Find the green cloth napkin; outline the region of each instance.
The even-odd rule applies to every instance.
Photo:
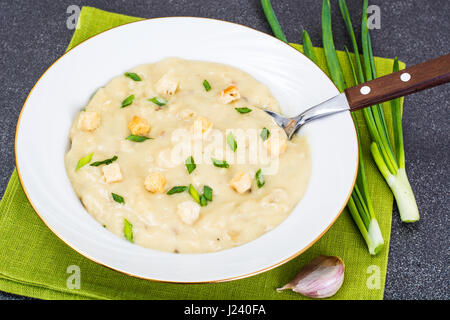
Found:
[[[363,118],[359,116],[358,124],[361,129],[364,161],[366,162],[369,185],[374,207],[386,245],[376,257],[370,256],[364,242],[349,213],[345,210],[332,227],[318,242],[300,256],[285,264],[265,273],[244,279],[225,283],[192,285],[159,283],[130,277],[97,264],[83,257],[60,240],[46,227],[32,208],[23,191],[16,171],[13,172],[0,206],[0,290],[16,294],[45,299],[250,299],[306,299],[300,295],[290,291],[279,293],[274,290],[293,278],[302,266],[319,254],[340,256],[345,262],[346,266],[345,280],[341,289],[332,299],[383,299],[391,225],[393,197],[377,169],[367,148],[369,144],[369,137]],[[77,28],[68,48],[70,49],[86,39],[113,27],[142,19],[103,11],[88,7],[83,7]],[[67,285],[71,273],[68,267],[74,265],[79,266],[81,273],[81,289],[70,289]],[[392,72],[393,59],[375,58],[376,69],[380,76]],[[346,77],[350,81],[350,70],[343,52],[338,52]],[[325,62],[322,49],[316,48],[316,54],[319,60],[319,65],[325,68]],[[390,125],[390,112],[386,112],[387,121]],[[292,45],[301,50],[301,45]]]

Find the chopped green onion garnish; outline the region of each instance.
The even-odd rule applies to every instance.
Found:
[[[203,190],[205,198],[209,201],[212,201],[213,193],[212,187],[211,189],[210,187],[205,185]]]
[[[258,188],[260,188],[265,185],[265,180],[262,174],[262,170],[260,169],[256,172],[255,177],[257,184]]]
[[[125,100],[122,101],[121,109],[122,108],[126,107],[132,104],[135,97],[134,95],[132,95],[128,96]]]
[[[266,128],[264,127],[262,130],[260,135],[264,142],[266,140],[270,137],[270,131]]]
[[[200,205],[202,206],[206,206],[207,204],[207,200],[205,196],[206,195],[201,195],[200,198]]]
[[[224,160],[219,160],[212,158],[211,157],[212,163],[213,161],[214,166],[221,168],[229,168],[229,164]]]
[[[203,83],[203,85],[206,91],[210,91],[211,89],[211,87],[208,81],[206,80],[204,80]]]
[[[169,195],[175,194],[178,193],[184,192],[187,188],[186,186],[176,186],[172,188],[166,193]]]
[[[192,197],[197,203],[201,204],[200,200],[200,196],[199,194],[192,184],[190,184],[188,190],[189,193]]]
[[[235,110],[242,114],[248,113],[252,111],[253,110],[246,107],[242,107],[244,108],[235,108]]]
[[[111,193],[112,196],[114,201],[118,202],[119,203],[124,204],[125,202],[123,197],[114,193]]]
[[[148,137],[136,135],[130,135],[125,139],[127,140],[137,142],[142,142],[149,139],[153,139]]]
[[[132,231],[133,225],[126,219],[124,219],[124,235],[127,240],[131,242],[133,242],[133,229]]]
[[[91,161],[93,154],[93,153],[90,154],[80,159],[77,164],[75,171],[79,170],[79,169],[87,164]]]
[[[128,77],[135,81],[141,81],[141,78],[135,73],[126,72],[124,75],[127,77]]]
[[[195,170],[196,166],[196,165],[192,156],[191,156],[186,159],[185,164],[189,174],[190,174]]]
[[[236,142],[232,133],[231,131],[227,136],[227,142],[230,147],[233,151],[234,152],[236,151],[237,147],[237,142]]]
[[[158,97],[154,97],[150,99],[147,99],[160,107],[165,105],[169,102],[163,98]]]
[[[92,166],[108,165],[110,164],[118,159],[118,157],[116,156],[113,157],[102,161],[98,161],[91,164],[89,165]]]

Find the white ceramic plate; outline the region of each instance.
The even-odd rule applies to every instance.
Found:
[[[276,228],[257,239],[241,246],[215,253],[199,254],[177,254],[155,251],[131,244],[106,230],[88,214],[73,191],[65,170],[64,155],[67,149],[69,128],[77,112],[83,108],[97,88],[101,87],[114,77],[140,64],[155,62],[167,57],[176,56],[181,58],[216,62],[231,65],[245,71],[269,87],[286,115],[294,115],[317,103],[336,95],[338,91],[322,71],[303,55],[288,45],[270,36],[247,27],[211,19],[176,17],[146,20],[129,24],[107,31],[84,42],[64,55],[47,70],[34,87],[25,103],[18,123],[16,137],[16,162],[23,187],[35,210],[50,229],[68,245],[91,260],[127,274],[147,279],[175,282],[214,282],[241,278],[268,270],[289,260],[301,253],[319,239],[337,218],[345,206],[354,184],[357,170],[358,150],[355,128],[349,113],[342,113],[307,125],[300,133],[309,139],[312,156],[312,172],[308,189],[304,197],[287,219]]]

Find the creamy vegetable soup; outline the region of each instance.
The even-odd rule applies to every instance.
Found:
[[[66,170],[75,191],[86,209],[103,227],[126,240],[148,248],[176,253],[201,253],[217,251],[240,245],[255,239],[280,224],[301,199],[307,187],[311,168],[310,152],[305,137],[296,136],[289,142],[286,135],[262,109],[279,110],[279,106],[267,87],[240,70],[229,66],[213,63],[170,58],[153,64],[142,65],[111,80],[107,85],[96,92],[84,109],[76,117],[70,130],[71,146],[65,157]]]

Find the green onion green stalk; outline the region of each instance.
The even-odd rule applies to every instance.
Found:
[[[304,52],[305,55],[316,64],[317,64],[317,60],[311,40],[306,30],[303,30],[302,33],[302,41]]]
[[[289,43],[288,42],[284,33],[280,25],[272,7],[270,0],[261,0],[261,4],[266,17],[273,32],[275,36],[276,37],[281,40],[287,43]]]
[[[377,166],[393,193],[397,204],[402,222],[414,222],[419,220],[419,213],[415,198],[405,170],[405,163],[403,139],[402,124],[402,109],[400,103],[400,98],[390,101],[393,124],[393,142],[389,136],[382,105],[375,105],[362,110],[372,141],[370,148],[372,155]],[[363,61],[361,62],[358,47],[346,4],[345,0],[339,0],[339,7],[352,43],[353,48],[355,55],[356,69],[349,55],[348,56],[354,75],[355,83],[358,84],[371,80],[377,77],[375,67],[369,31],[367,23],[367,14],[368,0],[364,0],[363,7],[361,30],[362,56]],[[397,57],[394,61],[393,73],[399,70]]]
[[[352,113],[358,138],[359,150],[359,168],[355,185],[349,200],[347,206],[352,217],[366,242],[370,254],[374,255],[378,253],[384,245],[384,241],[374,211],[369,193],[367,179],[362,154],[362,149],[360,143],[360,134],[358,126],[356,124],[356,115]],[[331,24],[331,17],[330,4],[329,0],[323,0],[322,17],[322,30],[324,51],[329,71],[332,79],[338,89],[342,92],[348,87],[344,79],[343,73],[338,59],[334,45]],[[351,66],[355,82],[357,82],[356,76],[352,62],[349,59]]]

